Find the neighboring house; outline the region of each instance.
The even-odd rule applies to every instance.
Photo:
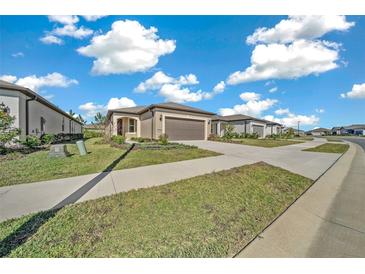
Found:
[[[348,134],[359,135],[365,135],[365,124],[355,124],[348,126],[344,127],[344,128],[347,132]]]
[[[140,137],[158,139],[162,134],[167,134],[169,140],[206,140],[210,134],[211,118],[214,114],[203,110],[175,103],[169,102],[167,103],[154,104],[147,106],[139,106],[109,110],[107,114],[107,118],[105,130],[107,135],[122,135],[129,139],[133,137]]]
[[[331,130],[331,134],[334,135],[343,135],[348,134],[347,130],[343,127],[333,127]]]
[[[211,133],[219,136],[223,136],[225,132],[225,128],[228,123],[234,127],[234,132],[239,133],[250,134],[257,133],[260,138],[263,138],[269,135],[281,133],[282,129],[282,125],[277,123],[255,118],[247,115],[238,114],[236,115],[221,116],[217,115],[212,118],[212,129]]]
[[[290,130],[292,130],[293,134],[297,136],[303,136],[305,135],[305,131],[303,130],[299,130],[299,132],[297,128],[288,127],[283,129],[283,133],[287,133]]]
[[[27,88],[0,80],[0,103],[4,103],[10,110],[10,115],[15,117],[14,123],[14,127],[21,130],[20,138],[23,139],[28,135],[33,135],[39,137],[43,134],[57,134],[61,133],[66,134],[81,134],[83,130],[83,124],[38,94]]]
[[[320,136],[330,135],[331,131],[331,130],[324,128],[317,128],[306,132],[307,135]]]

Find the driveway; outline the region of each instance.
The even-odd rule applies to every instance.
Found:
[[[156,186],[200,175],[262,161],[277,166],[313,179],[317,178],[330,167],[340,155],[336,154],[307,152],[300,151],[308,147],[313,147],[325,142],[320,138],[319,140],[277,148],[266,148],[206,141],[183,141],[182,143],[195,145],[201,148],[219,152],[225,155],[184,161],[114,171],[34,183],[10,186],[0,188],[0,221],[39,211],[63,207],[68,204],[89,200],[135,189]]]
[[[340,154],[311,152],[301,151],[304,149],[317,146],[327,141],[323,138],[315,138],[314,140],[302,143],[272,148],[267,148],[237,144],[209,141],[179,141],[182,143],[190,145],[194,145],[200,148],[218,152],[226,155],[226,156],[242,158],[254,162],[263,161],[272,165],[277,166],[312,179],[317,179],[324,172],[339,158]]]

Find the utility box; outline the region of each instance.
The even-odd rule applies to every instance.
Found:
[[[52,158],[65,157],[69,156],[69,152],[67,150],[67,146],[64,144],[55,144],[50,146],[50,150],[48,154],[48,157]]]
[[[87,152],[85,144],[83,140],[80,140],[76,142],[76,144],[78,148],[79,152],[81,156],[87,155]]]

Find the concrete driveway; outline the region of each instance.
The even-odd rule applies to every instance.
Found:
[[[312,179],[316,179],[332,165],[340,156],[340,154],[327,153],[309,152],[302,151],[303,149],[317,146],[326,142],[326,139],[322,138],[315,138],[314,140],[302,143],[272,148],[267,148],[237,144],[209,141],[179,141],[182,143],[190,145],[194,145],[200,148],[218,152],[230,157],[236,157],[252,161],[253,162],[263,161],[272,165],[277,166]]]

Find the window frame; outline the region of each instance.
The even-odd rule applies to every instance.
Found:
[[[128,121],[128,133],[136,133],[137,120],[132,118],[129,118]],[[131,131],[131,126],[133,127],[133,131]]]

